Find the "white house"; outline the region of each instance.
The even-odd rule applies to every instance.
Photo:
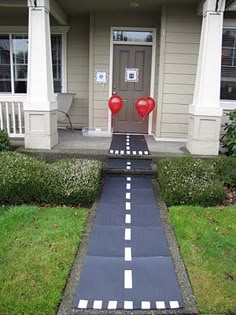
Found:
[[[25,148],[52,149],[58,143],[57,100],[57,93],[76,93],[69,114],[75,128],[94,127],[113,128],[117,132],[141,133],[153,135],[156,141],[185,141],[187,149],[193,154],[218,155],[219,140],[223,111],[236,109],[236,18],[234,1],[216,0],[98,0],[0,0],[0,129],[6,128],[12,137],[25,137]],[[151,95],[158,102],[155,110],[145,121],[140,120],[134,108],[134,103],[137,98]],[[107,101],[114,92],[120,95],[124,98],[124,107],[118,115],[113,118],[108,108]],[[127,76],[131,71],[133,81]]]

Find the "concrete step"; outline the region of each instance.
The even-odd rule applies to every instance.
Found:
[[[138,160],[152,160],[152,156],[150,155],[126,155],[128,154],[118,155],[110,154],[108,153],[107,155],[108,159],[119,159],[124,160],[122,159]]]
[[[104,163],[103,168],[104,173],[108,174],[125,175],[139,175],[152,177],[156,177],[157,171],[157,169],[156,164],[151,163],[151,161],[142,161],[136,160],[132,161],[120,160],[109,160]]]

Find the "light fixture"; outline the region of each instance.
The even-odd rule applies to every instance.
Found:
[[[129,7],[135,7],[133,8],[138,7],[141,5],[139,3],[135,1],[131,1],[129,5],[131,6]]]

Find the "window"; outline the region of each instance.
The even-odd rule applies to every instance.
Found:
[[[10,45],[9,36],[5,35],[1,35],[0,38],[0,91],[3,92],[11,92],[11,76],[10,49]]]
[[[230,100],[236,100],[236,29],[229,29],[227,28],[223,30],[222,53],[221,76],[221,99]]]
[[[28,35],[22,35],[14,34],[2,35],[0,33],[0,92],[17,93],[27,93],[27,82],[28,48]],[[62,36],[57,34],[58,35],[51,35],[52,57],[54,88],[55,93],[61,92],[62,86]]]
[[[138,31],[120,30],[114,30],[113,33],[113,41],[126,42],[132,42],[145,43],[150,42],[151,44],[153,40],[153,36],[151,31]]]

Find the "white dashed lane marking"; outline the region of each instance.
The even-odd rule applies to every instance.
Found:
[[[130,200],[131,198],[131,194],[132,193],[128,192],[126,194],[126,200]]]
[[[124,254],[124,260],[127,261],[132,261],[132,251],[131,247],[125,247]]]
[[[127,289],[132,289],[133,285],[132,287],[132,270],[124,270],[124,288]]]
[[[131,215],[130,214],[126,214],[125,219],[125,223],[127,224],[131,224]]]
[[[125,205],[126,210],[131,210],[131,203],[130,202],[126,202],[126,207]]]
[[[126,185],[126,190],[130,190],[131,189],[131,185],[132,184],[128,183]]]
[[[131,229],[129,228],[125,228],[125,235],[124,239],[127,241],[130,241],[131,239]]]

